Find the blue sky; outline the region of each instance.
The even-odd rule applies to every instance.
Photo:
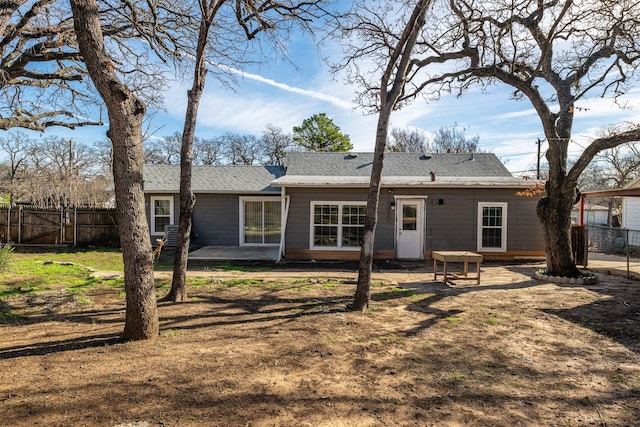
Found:
[[[287,132],[313,114],[324,112],[350,137],[356,151],[373,151],[377,116],[365,114],[353,104],[356,88],[345,84],[343,76],[332,76],[322,58],[336,51],[335,47],[320,51],[309,38],[299,37],[289,47],[288,55],[295,67],[288,62],[281,61],[248,67],[238,77],[238,85],[232,90],[210,77],[207,81],[206,91],[201,104],[196,136],[210,138],[229,132],[260,135],[267,124],[271,123]],[[437,102],[427,102],[419,98],[408,107],[392,114],[391,127],[412,127],[431,132],[454,123],[466,128],[466,136],[480,135],[480,148],[495,153],[512,173],[535,175],[537,139],[544,137],[538,118],[528,101],[514,101],[509,99],[510,90],[505,86],[491,86],[487,94],[472,90],[462,97],[446,96]],[[614,123],[625,121],[640,123],[640,90],[634,90],[626,97],[633,109],[621,110],[608,99],[594,99],[580,102],[578,106],[589,109],[576,114],[571,154],[577,155],[599,128]],[[158,138],[181,131],[186,105],[186,92],[191,83],[187,72],[185,82],[176,81],[166,92],[166,110],[154,116],[151,128]],[[46,135],[58,135],[88,143],[104,139],[106,127],[100,128],[83,128],[72,131],[61,128],[47,130]]]

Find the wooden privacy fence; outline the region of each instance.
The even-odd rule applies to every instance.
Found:
[[[38,207],[20,205],[15,207],[0,206],[0,242],[10,242],[14,244],[61,245],[86,246],[91,245],[110,246],[119,246],[119,240],[118,229],[115,218],[115,209],[74,208],[46,209]]]

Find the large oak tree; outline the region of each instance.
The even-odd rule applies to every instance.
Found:
[[[153,276],[153,260],[146,216],[142,174],[144,157],[142,128],[147,104],[132,89],[130,80],[125,80],[130,74],[122,68],[125,58],[109,55],[119,46],[117,40],[110,40],[109,46],[105,41],[109,26],[105,24],[105,12],[116,8],[129,23],[121,28],[129,28],[145,40],[147,48],[159,53],[177,53],[181,47],[178,43],[180,37],[175,33],[166,33],[167,28],[182,24],[177,31],[187,26],[188,22],[177,22],[184,16],[179,14],[178,2],[164,4],[160,1],[148,1],[140,4],[127,2],[117,5],[106,4],[101,9],[96,0],[71,0],[75,33],[78,46],[89,75],[106,106],[109,118],[109,129],[107,135],[112,142],[113,170],[118,222],[124,261],[126,300],[126,318],[123,336],[130,339],[152,339],[158,336],[159,326]],[[128,49],[124,49],[132,54],[131,60],[142,60],[146,57],[132,46]],[[154,69],[149,62],[150,68],[142,67],[141,72],[151,75]]]
[[[637,73],[640,62],[640,4],[633,0],[574,1],[570,0],[498,0],[489,2],[482,0],[438,0],[426,20],[412,54],[406,88],[399,103],[413,101],[419,94],[434,100],[446,93],[462,94],[471,87],[487,88],[498,83],[510,87],[516,100],[528,100],[536,111],[549,146],[546,155],[549,166],[546,194],[538,203],[537,213],[544,231],[548,272],[553,275],[576,276],[580,274],[573,262],[569,238],[570,214],[577,197],[577,179],[597,153],[631,141],[640,140],[640,127],[633,125],[621,131],[596,138],[586,147],[572,166],[568,167],[568,150],[572,135],[574,116],[588,106],[589,97],[607,97],[617,100],[637,82]],[[407,28],[395,13],[373,16],[368,37],[360,40],[359,49],[352,49],[352,58],[369,59],[379,64],[389,46],[393,46]],[[352,80],[363,88],[359,99],[364,106],[375,107],[379,103],[378,87],[368,73],[353,68]]]

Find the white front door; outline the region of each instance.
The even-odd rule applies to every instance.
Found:
[[[424,199],[397,199],[396,214],[396,257],[399,259],[405,259],[422,260],[424,257],[424,231],[425,227],[424,220]]]

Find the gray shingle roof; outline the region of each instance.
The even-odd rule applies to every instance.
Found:
[[[280,192],[279,188],[270,187],[270,182],[284,175],[284,168],[280,166],[262,166],[226,165],[224,166],[193,166],[192,175],[192,192],[197,193],[251,193]],[[144,167],[144,184],[145,192],[152,193],[179,193],[180,165],[146,165]]]
[[[383,176],[428,177],[432,171],[438,177],[513,177],[494,153],[440,153],[431,154],[409,153],[385,153],[383,172]],[[352,177],[363,176],[370,176],[373,159],[373,153],[320,153],[296,152],[287,154],[286,161],[286,176],[348,176]]]
[[[320,153],[296,152],[287,154],[285,168],[280,166],[246,166],[242,165],[208,166],[193,166],[192,191],[196,193],[227,193],[252,194],[278,192],[280,186],[343,186],[368,187],[374,153]],[[470,187],[526,187],[532,184],[519,178],[514,178],[495,155],[491,153],[462,154],[456,153],[437,154],[385,153],[382,185],[391,186]],[[145,193],[179,193],[180,165],[144,165]],[[435,180],[431,180],[431,172],[435,173]]]
[[[450,188],[477,187],[525,188],[533,184],[520,178],[515,178],[493,153],[460,153],[432,154],[410,153],[385,153],[383,172],[381,183],[384,186],[417,186]],[[372,167],[373,153],[317,153],[299,152],[288,154],[286,158],[286,175],[276,180],[272,185],[279,186],[309,186],[368,187]]]

